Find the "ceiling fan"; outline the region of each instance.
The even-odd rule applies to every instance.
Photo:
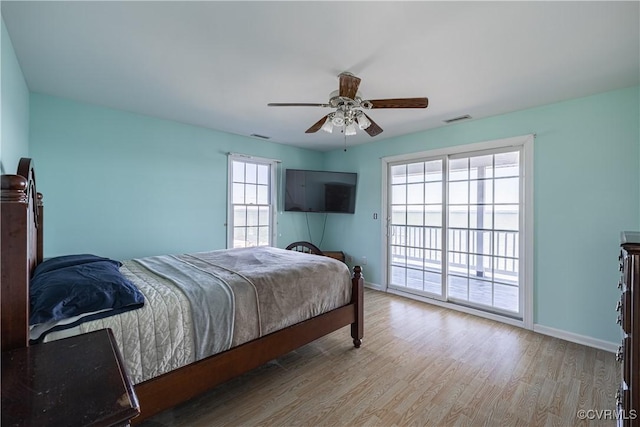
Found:
[[[382,108],[425,108],[429,105],[427,97],[417,98],[401,98],[370,100],[364,100],[358,90],[361,79],[348,72],[344,72],[339,75],[339,90],[332,92],[328,103],[269,103],[268,106],[298,106],[325,107],[335,109],[310,127],[305,133],[314,133],[321,129],[331,134],[334,126],[340,128],[344,127],[344,132],[347,137],[356,134],[356,126],[373,137],[383,132],[382,128],[375,123],[363,110]]]

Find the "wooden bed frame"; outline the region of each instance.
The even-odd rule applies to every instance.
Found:
[[[141,414],[135,419],[135,423],[192,398],[228,380],[242,374],[345,326],[351,325],[351,334],[355,348],[360,347],[363,335],[363,280],[360,267],[355,266],[352,280],[352,301],[344,306],[231,349],[135,385],[135,391],[140,402]],[[27,158],[21,158],[16,175],[1,175],[1,269],[0,296],[1,338],[2,351],[28,346],[29,280],[34,267],[43,260],[43,206],[41,194],[37,192],[33,161]]]

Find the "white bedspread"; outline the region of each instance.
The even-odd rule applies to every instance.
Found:
[[[210,274],[216,274],[216,280],[226,280],[232,289],[235,285],[225,277],[224,271],[234,275],[240,275],[254,286],[250,293],[246,287],[234,289],[233,338],[232,347],[347,304],[351,298],[351,283],[348,268],[342,263],[331,258],[267,247],[206,252],[187,256],[191,262],[197,262],[199,268],[210,269]],[[196,338],[191,307],[187,297],[172,281],[153,273],[134,260],[122,262],[121,272],[135,284],[145,296],[145,304],[143,308],[82,324],[74,328],[49,334],[46,341],[104,328],[112,328],[132,381],[136,384],[196,361]]]

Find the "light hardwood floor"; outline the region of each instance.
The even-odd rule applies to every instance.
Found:
[[[361,349],[353,349],[348,326],[221,386],[202,396],[143,422],[143,427],[176,426],[406,426],[571,426],[575,425],[614,426],[613,414],[605,412],[598,420],[598,411],[613,411],[615,394],[619,380],[618,366],[613,354],[553,338],[492,321],[367,289],[365,293],[365,336]],[[580,409],[594,411],[587,414],[594,420],[580,420],[577,414]]]

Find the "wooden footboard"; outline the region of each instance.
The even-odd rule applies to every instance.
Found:
[[[141,415],[135,419],[135,423],[192,398],[224,382],[285,354],[297,348],[343,327],[351,325],[351,334],[355,348],[360,347],[363,336],[363,280],[360,267],[355,267],[352,280],[352,299],[349,304],[221,353],[136,385],[135,389],[140,403]],[[35,173],[31,159],[24,158],[19,161],[18,175],[1,175],[1,278],[0,289],[1,339],[2,351],[28,346],[29,282],[33,269],[43,258],[43,213],[42,196],[36,190]]]

